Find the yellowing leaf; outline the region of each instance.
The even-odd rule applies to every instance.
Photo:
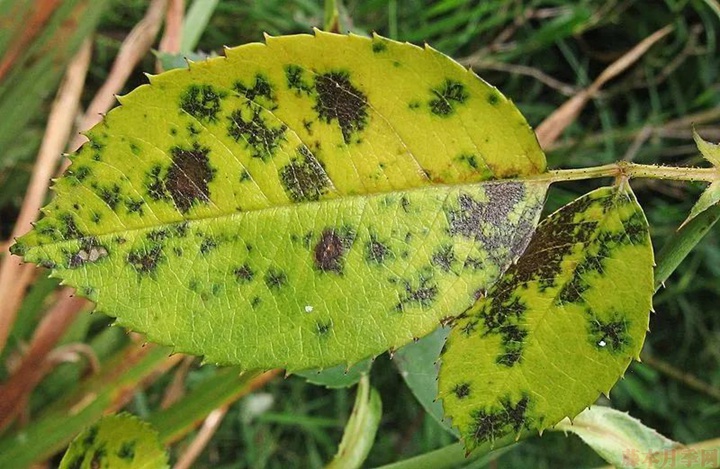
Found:
[[[634,358],[638,358],[647,328],[653,290],[653,255],[645,216],[629,189],[602,188],[580,198],[556,212],[541,223],[522,257],[484,297],[458,319],[445,346],[440,372],[439,392],[446,414],[460,431],[468,450],[500,438],[554,425],[567,416],[572,417],[594,402],[601,392],[607,393]]]
[[[122,104],[87,134],[90,140],[75,157],[67,174],[55,184],[56,198],[45,210],[47,216],[12,249],[30,262],[42,263],[126,327],[146,333],[150,339],[219,363],[238,363],[247,368],[285,367],[294,370],[346,364],[396,348],[435,329],[443,318],[453,317],[473,303],[476,292],[486,290],[524,249],[536,224],[547,185],[522,179],[545,170],[545,159],[530,128],[515,107],[495,89],[438,52],[384,39],[320,33],[282,37],[227,50],[225,56],[160,75],[120,100]]]
[[[97,423],[78,435],[69,447],[60,464],[60,469],[93,469],[97,468],[130,469],[159,469],[169,467],[166,453],[159,441],[157,432],[148,424],[129,414],[118,414],[104,417]]]

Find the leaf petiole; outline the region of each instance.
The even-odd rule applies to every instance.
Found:
[[[640,164],[624,161],[620,161],[615,163],[589,168],[551,170],[541,174],[523,178],[534,180],[547,181],[551,183],[567,181],[572,181],[606,177],[633,179],[637,178],[664,179],[686,181],[700,181],[711,182],[720,180],[720,168],[676,167]]]

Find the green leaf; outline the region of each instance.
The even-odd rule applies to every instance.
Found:
[[[295,374],[306,379],[309,383],[323,386],[333,389],[349,387],[355,385],[361,378],[369,373],[372,363],[372,359],[366,359],[349,368],[344,365],[337,366],[323,370],[309,370],[297,372]]]
[[[353,469],[361,467],[373,445],[382,414],[382,404],[379,393],[369,385],[369,379],[366,375],[360,380],[352,413],[348,421],[337,453],[331,462],[327,465],[325,469]]]
[[[442,319],[455,316],[475,302],[475,292],[487,289],[523,250],[536,226],[547,184],[522,179],[545,170],[545,159],[530,128],[517,109],[496,90],[439,52],[387,40],[316,32],[316,36],[302,35],[266,39],[268,44],[251,44],[227,50],[225,56],[157,76],[119,101],[123,104],[92,129],[66,175],[55,184],[56,198],[44,209],[46,216],[12,248],[14,253],[47,267],[125,327],[146,333],[150,340],[174,346],[176,351],[204,355],[210,362],[241,364],[245,369],[284,367],[291,371],[347,364],[399,347],[434,330]]]
[[[697,132],[693,131],[693,136],[697,146],[704,157],[715,166],[718,170],[717,180],[711,183],[707,189],[703,193],[693,207],[688,217],[683,223],[681,227],[701,213],[720,202],[720,145],[708,142],[702,139]]]
[[[594,406],[583,411],[572,420],[566,419],[560,422],[555,429],[559,431],[570,432],[577,435],[594,450],[608,462],[618,468],[655,468],[664,467],[665,461],[665,451],[681,448],[683,446],[665,437],[654,430],[645,426],[638,420],[625,413],[604,406]]]
[[[653,256],[646,218],[628,187],[598,189],[563,207],[541,223],[523,256],[481,300],[459,318],[444,348],[440,373],[439,392],[446,414],[459,429],[468,450],[508,435],[517,435],[546,428],[575,415],[595,401],[601,392],[606,394],[640,352],[648,325],[653,289]]]
[[[708,188],[703,192],[698,200],[691,210],[691,211],[688,217],[681,226],[682,227],[695,217],[709,208],[717,204],[720,200],[720,181],[717,181],[710,184]]]
[[[450,331],[450,327],[441,327],[432,333],[416,342],[411,343],[398,350],[394,357],[394,361],[407,385],[424,409],[444,428],[455,435],[460,436],[452,427],[449,419],[445,419],[442,404],[437,398],[438,390],[438,377],[439,365],[438,358]]]
[[[703,156],[714,166],[720,168],[720,144],[715,144],[708,142],[701,138],[697,132],[693,129],[693,137],[695,141],[698,148]]]
[[[152,469],[169,467],[167,455],[158,438],[157,432],[148,424],[129,414],[118,414],[104,417],[95,424],[78,435],[69,447],[60,464],[60,469],[98,468],[103,467],[115,468]]]

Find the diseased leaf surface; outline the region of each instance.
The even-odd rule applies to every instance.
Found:
[[[238,363],[247,368],[287,367],[290,371],[351,363],[402,345],[435,329],[441,319],[456,315],[474,302],[476,292],[486,290],[524,249],[537,222],[546,184],[523,182],[523,177],[545,171],[545,159],[531,130],[516,108],[493,88],[440,53],[375,37],[318,34],[283,37],[227,50],[226,56],[153,77],[151,83],[120,99],[122,105],[88,133],[90,141],[77,153],[67,174],[56,185],[57,198],[45,209],[47,216],[13,248],[28,260],[48,267],[126,327],[146,333],[150,340],[175,346],[176,351],[200,354],[215,363]]]
[[[77,436],[69,447],[60,464],[60,469],[97,469],[101,468],[124,469],[160,469],[169,467],[166,453],[159,441],[157,432],[148,424],[129,414],[120,414],[107,416]]]
[[[595,401],[601,392],[606,394],[623,373],[632,359],[639,355],[648,325],[653,289],[653,254],[646,220],[630,189],[602,188],[588,194],[557,211],[541,223],[523,256],[504,275],[483,298],[458,319],[445,346],[440,373],[439,392],[446,414],[459,429],[468,450],[503,437],[552,426],[567,416],[574,416]]]

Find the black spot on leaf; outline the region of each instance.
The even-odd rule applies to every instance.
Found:
[[[316,201],[326,192],[331,183],[322,164],[310,151],[304,144],[297,148],[297,157],[291,159],[290,163],[283,167],[279,173],[281,182],[290,199],[294,202]]]
[[[218,113],[220,112],[220,101],[226,96],[224,92],[220,92],[210,85],[198,85],[194,84],[189,86],[180,98],[180,105],[181,109],[200,121],[207,122],[216,122]]]
[[[274,290],[278,290],[287,284],[287,275],[282,271],[278,269],[274,268],[270,268],[266,274],[264,278],[265,283],[269,289]]]
[[[272,86],[267,78],[260,74],[256,74],[254,83],[252,87],[249,87],[239,81],[235,83],[233,88],[240,94],[245,97],[249,101],[255,103],[260,98],[265,98],[267,105],[270,104],[269,108],[273,110],[277,108],[277,100]]]
[[[127,441],[123,442],[120,448],[117,453],[118,457],[129,462],[133,460],[135,456],[135,448],[137,442],[133,440],[134,441]]]
[[[129,198],[125,200],[125,206],[129,214],[130,213],[136,213],[141,216],[143,215],[143,205],[145,204],[144,200],[140,199],[135,199]]]
[[[246,263],[234,269],[233,272],[237,282],[242,284],[251,282],[253,280],[255,273],[250,267],[250,266]]]
[[[441,117],[447,117],[453,114],[457,106],[466,102],[469,98],[469,94],[464,84],[454,80],[446,79],[444,83],[439,87],[430,90],[434,97],[428,102],[428,104],[432,113]]]
[[[458,161],[462,162],[466,164],[471,168],[474,169],[479,169],[478,158],[476,155],[472,154],[467,154],[463,153],[458,156]]]
[[[384,40],[378,38],[374,38],[372,42],[372,51],[375,53],[379,53],[383,52],[387,50],[387,45]]]
[[[379,241],[376,236],[371,236],[371,240],[365,244],[365,258],[368,263],[383,264],[388,259],[393,259],[394,255],[390,248],[385,244]]]
[[[213,180],[215,171],[211,168],[208,157],[209,149],[205,147],[200,147],[197,143],[191,148],[173,147],[171,151],[173,162],[164,180],[164,187],[172,198],[176,206],[181,212],[185,213],[197,202],[206,203],[210,201],[208,183]]]
[[[316,331],[319,336],[324,336],[328,335],[332,327],[332,321],[328,321],[324,322],[320,321],[316,321]]]
[[[207,237],[202,240],[200,247],[200,250],[201,254],[207,254],[216,248],[218,245],[217,241],[213,238],[209,237]]]
[[[336,120],[339,126],[346,144],[352,143],[352,135],[363,130],[367,125],[369,118],[367,108],[367,96],[350,83],[350,74],[345,71],[335,71],[315,76],[315,88],[317,92],[317,100],[314,108],[320,118],[327,123]]]
[[[97,192],[98,196],[109,206],[111,210],[115,211],[120,201],[120,189],[119,185],[115,184],[109,187],[98,187]]]
[[[451,245],[444,245],[439,248],[433,255],[431,259],[432,264],[436,266],[442,270],[446,272],[450,271],[453,265],[457,260],[454,253],[453,246]]]
[[[475,442],[479,444],[485,442],[492,442],[496,439],[507,435],[512,432],[517,433],[523,428],[529,428],[529,420],[527,413],[530,401],[528,396],[524,396],[515,403],[508,397],[501,399],[499,408],[485,408],[477,409],[471,412],[471,417],[473,421],[470,426],[470,435]]]
[[[162,200],[168,197],[166,193],[164,183],[161,177],[162,167],[156,164],[152,166],[150,170],[145,173],[144,187],[149,198],[156,201]]]
[[[244,147],[250,151],[252,157],[261,159],[265,162],[274,155],[286,139],[286,131],[287,127],[283,124],[278,127],[271,127],[263,117],[263,111],[257,108],[252,110],[252,116],[248,118],[244,116],[249,112],[241,109],[233,111],[229,118],[228,133],[236,142],[243,141]]]
[[[86,434],[82,441],[82,446],[88,449],[94,445],[99,432],[99,428],[97,424],[92,426],[88,429]]]
[[[92,174],[92,169],[87,166],[80,166],[76,168],[72,168],[68,171],[68,175],[73,177],[79,182],[84,181],[88,176]]]
[[[471,391],[470,384],[468,383],[461,383],[463,384],[458,384],[453,387],[452,391],[458,399],[463,399],[469,396]]]
[[[155,272],[159,264],[165,260],[164,254],[161,246],[157,245],[150,247],[144,246],[130,252],[127,256],[127,263],[140,274],[151,274]]]
[[[395,306],[396,311],[405,311],[407,307],[415,305],[424,308],[430,307],[436,299],[439,290],[436,284],[428,278],[421,275],[418,281],[403,281],[405,292],[401,297],[399,303]]]
[[[303,76],[304,74],[303,68],[297,65],[290,64],[285,67],[285,72],[287,87],[290,89],[295,91],[296,95],[305,94],[310,94],[312,91],[312,86],[305,81]]]
[[[617,313],[613,314],[613,318],[609,321],[605,321],[593,316],[591,311],[586,311],[590,319],[588,325],[590,337],[589,338],[590,343],[599,350],[604,350],[616,353],[620,352],[631,344],[631,339],[629,333],[629,321]]]
[[[75,239],[84,237],[84,235],[77,225],[74,216],[70,213],[64,213],[58,217],[61,224],[60,231],[64,239]]]

